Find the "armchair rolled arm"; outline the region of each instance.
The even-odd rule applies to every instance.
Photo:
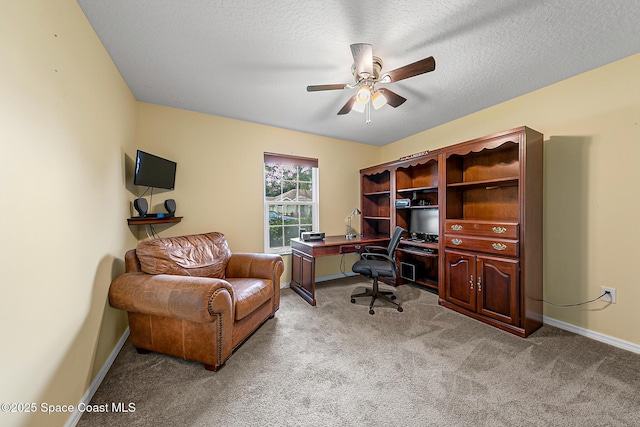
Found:
[[[276,254],[244,253],[232,253],[226,268],[226,276],[236,278],[256,278],[273,280],[275,283],[279,283],[280,277],[284,269],[284,263],[281,256]]]
[[[217,314],[226,314],[233,318],[234,314],[234,296],[233,289],[229,283],[221,279],[187,276],[165,275],[153,275],[140,272],[136,273],[125,273],[115,279],[111,284],[109,291],[109,302],[112,307],[127,311],[164,317],[178,318],[189,321],[204,323],[215,321]]]

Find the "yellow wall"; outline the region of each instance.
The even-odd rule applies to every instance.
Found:
[[[136,147],[178,161],[176,191],[156,194],[153,205],[174,197],[184,221],[172,227],[157,228],[163,236],[223,230],[235,251],[261,251],[263,243],[262,216],[262,153],[268,151],[320,159],[320,229],[330,234],[343,234],[346,215],[359,203],[358,169],[402,156],[525,124],[545,134],[545,297],[562,304],[597,296],[601,284],[617,288],[619,303],[600,310],[600,306],[563,310],[547,307],[545,315],[640,345],[636,302],[640,297],[632,271],[640,232],[633,221],[640,207],[635,190],[640,179],[637,165],[640,112],[640,56],[631,57],[381,148],[136,102],[75,0],[4,1],[0,7],[0,48],[3,62],[0,72],[0,146],[4,161],[0,173],[0,193],[5,221],[0,252],[2,348],[0,363],[0,402],[28,402],[76,405],[126,328],[126,315],[108,307],[107,292],[110,281],[123,271],[123,253],[137,244],[137,228],[125,225],[134,195],[129,176]],[[0,413],[0,425],[62,425],[69,413],[52,415]],[[318,265],[318,276],[339,273],[339,257],[328,257]],[[283,281],[289,281],[289,267]]]
[[[324,137],[144,103],[138,103],[138,135],[136,139],[140,148],[178,162],[175,190],[156,194],[151,203],[157,212],[163,212],[163,201],[168,198],[175,198],[177,206],[176,214],[185,217],[181,223],[163,228],[160,233],[163,237],[219,230],[225,234],[233,251],[243,252],[262,252],[264,247],[263,217],[263,152],[270,152],[316,158],[319,162],[320,230],[330,235],[343,234],[346,230],[345,220],[351,210],[359,205],[359,169],[380,162],[380,151],[379,147]],[[339,273],[339,257],[329,257],[318,260],[317,277]],[[282,280],[285,284],[290,281],[289,255],[285,257],[286,267]]]
[[[640,205],[639,189],[640,172],[640,54],[638,54],[547,87],[410,137],[382,148],[382,158],[386,161],[426,149],[433,149],[523,125],[543,133],[545,138],[544,215],[544,297],[552,302],[563,304],[580,302],[600,296],[600,286],[617,288],[618,304],[607,306],[597,303],[574,308],[558,308],[545,304],[545,316],[640,345],[640,321],[638,276],[633,267],[639,255],[640,229],[636,224]]]
[[[107,290],[112,278],[124,269],[120,260],[125,250],[137,243],[126,226],[128,196],[124,190],[123,154],[134,150],[136,107],[135,100],[76,2],[72,0],[31,0],[27,1],[3,1],[0,7],[0,49],[2,56],[0,71],[0,144],[2,156],[0,171],[0,201],[4,218],[0,248],[0,309],[2,336],[0,355],[0,402],[27,402],[76,405],[126,329],[126,315],[107,306]],[[0,425],[62,425],[70,414],[20,414],[0,412]]]

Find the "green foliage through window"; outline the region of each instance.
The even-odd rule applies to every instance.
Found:
[[[267,209],[269,237],[268,249],[275,251],[288,249],[291,238],[298,237],[301,229],[311,231],[314,223],[314,180],[314,168],[306,166],[287,166],[278,164],[264,163],[265,205]]]

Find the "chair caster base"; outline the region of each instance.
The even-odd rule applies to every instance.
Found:
[[[384,300],[394,305],[398,312],[402,312],[403,308],[401,307],[399,302],[396,301],[396,295],[391,291],[383,291],[379,290],[377,280],[374,279],[373,288],[368,288],[364,290],[364,292],[352,294],[350,298],[350,302],[354,304],[356,303],[356,298],[364,297],[371,298],[369,306],[369,314],[374,316],[375,312],[373,307],[376,300],[379,299]]]
[[[388,295],[387,291],[386,293],[378,292],[373,292],[369,290],[368,291],[360,294],[355,294],[350,298],[350,302],[355,305],[357,297],[368,297],[372,298],[369,309],[369,314],[374,316],[375,312],[373,306],[374,302],[378,299],[382,299],[387,301],[394,305],[398,312],[403,312],[403,309],[397,301],[395,295]]]

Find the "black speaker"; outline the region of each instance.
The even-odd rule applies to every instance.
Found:
[[[133,203],[135,210],[138,212],[140,217],[144,217],[147,213],[148,208],[148,204],[145,198],[136,198]]]
[[[175,214],[176,208],[176,204],[174,199],[166,199],[164,203],[165,208],[170,216],[174,216]]]

